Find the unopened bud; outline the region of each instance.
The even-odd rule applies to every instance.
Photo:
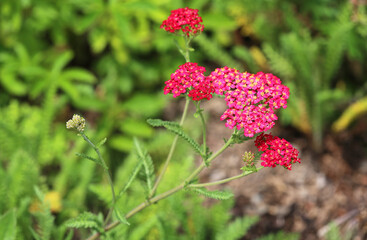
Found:
[[[85,119],[79,115],[75,114],[74,114],[72,119],[68,120],[66,123],[66,128],[69,129],[73,129],[73,128],[80,132],[83,132],[85,128]]]

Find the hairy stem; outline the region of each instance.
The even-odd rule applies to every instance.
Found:
[[[202,157],[204,158],[204,162],[206,162],[207,155],[206,138],[206,125],[204,117],[202,113],[202,110],[200,108],[200,102],[198,102],[196,106],[197,108],[197,112],[199,115],[201,120],[202,126],[203,142],[203,155]]]

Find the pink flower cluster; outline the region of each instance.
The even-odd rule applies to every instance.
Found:
[[[204,29],[204,25],[200,24],[202,22],[202,18],[198,15],[198,10],[196,9],[191,9],[187,7],[183,8],[181,8],[174,10],[171,11],[171,14],[166,21],[165,19],[160,27],[165,29],[164,30],[172,33],[176,33],[176,32],[181,30],[187,37],[195,35],[198,33],[201,33]]]
[[[248,137],[252,137],[257,133],[264,132],[272,128],[277,117],[273,111],[281,107],[286,108],[287,100],[289,96],[289,90],[287,86],[282,85],[280,79],[269,73],[266,74],[262,72],[251,74],[246,72],[242,73],[235,69],[224,67],[218,68],[208,77],[213,84],[216,94],[225,95],[225,100],[229,108],[221,115],[221,120],[226,120],[226,126],[231,129],[235,127],[244,129],[244,135]]]
[[[206,71],[204,67],[200,66],[196,63],[187,62],[186,64],[180,65],[178,69],[172,74],[170,80],[165,82],[166,85],[164,89],[164,94],[172,93],[173,97],[177,97],[184,93],[188,90],[188,96],[192,98],[195,101],[199,101],[205,98],[209,101],[212,97],[212,93],[215,91],[211,83],[207,77],[205,77],[203,73]]]
[[[274,167],[278,165],[285,167],[286,169],[291,170],[293,163],[301,163],[301,159],[298,156],[299,152],[286,140],[270,134],[266,134],[262,133],[255,139],[255,144],[259,151],[263,151],[261,157],[261,161],[262,159],[261,165],[265,167]]]

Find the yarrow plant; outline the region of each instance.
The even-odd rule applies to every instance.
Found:
[[[205,29],[197,9],[191,9],[186,7],[172,11],[168,19],[164,20],[161,26],[166,32],[178,34],[182,31],[185,42],[184,48],[177,44],[178,49],[185,59],[187,63],[181,64],[165,83],[163,94],[172,94],[173,98],[184,97],[186,101],[180,122],[171,122],[158,119],[148,119],[147,122],[154,127],[163,127],[176,134],[167,157],[155,181],[147,177],[148,190],[146,196],[146,200],[127,213],[120,212],[115,206],[117,200],[129,187],[139,172],[141,167],[135,169],[130,178],[118,196],[115,196],[113,183],[107,166],[99,150],[99,146],[103,144],[105,140],[100,144],[93,144],[84,133],[85,125],[85,119],[75,114],[72,119],[67,122],[66,126],[77,130],[84,139],[97,153],[98,159],[82,154],[78,155],[93,161],[102,166],[107,175],[111,187],[112,201],[110,210],[102,223],[93,228],[98,231],[91,235],[89,239],[95,239],[120,224],[130,224],[126,220],[145,208],[184,189],[193,191],[206,196],[218,199],[226,199],[233,195],[218,191],[210,192],[204,187],[225,183],[248,175],[257,172],[265,167],[281,166],[288,170],[292,169],[293,164],[301,162],[298,151],[287,140],[265,133],[273,127],[277,118],[276,111],[281,108],[286,108],[289,95],[289,88],[282,84],[279,78],[270,73],[259,72],[254,74],[240,71],[226,66],[216,69],[205,77],[206,68],[190,61],[189,53],[193,50],[190,46],[190,41]],[[209,167],[211,162],[220,156],[222,152],[232,145],[253,140],[261,155],[250,152],[244,152],[242,172],[238,175],[213,182],[199,183],[195,180],[204,168]],[[171,160],[179,137],[187,141],[202,158],[201,165],[188,174],[187,178],[172,189],[157,195],[156,193]],[[216,95],[221,95],[228,108],[219,118],[225,122],[225,126],[234,130],[230,138],[226,140],[220,149],[212,154],[206,143],[206,123],[200,103],[204,100],[210,100]],[[181,127],[185,120],[190,102],[194,103],[196,107],[195,115],[199,117],[202,124],[202,141],[201,145],[189,136]],[[145,149],[140,144],[136,138],[134,142],[138,158],[142,162],[139,166],[144,165],[145,173],[153,174],[153,170],[149,167],[154,163]],[[70,221],[68,225],[72,227],[89,227],[82,224],[81,220],[96,219],[95,215],[88,213]],[[260,167],[256,163],[261,160]]]

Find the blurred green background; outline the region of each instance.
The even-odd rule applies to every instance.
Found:
[[[156,0],[0,0],[0,225],[13,226],[14,230],[8,233],[9,239],[65,239],[84,239],[88,232],[69,232],[64,224],[67,219],[87,210],[95,212],[105,211],[110,200],[102,170],[97,169],[93,164],[77,157],[74,153],[90,151],[83,141],[65,128],[65,123],[76,112],[87,119],[87,134],[95,141],[108,137],[103,153],[109,161],[117,188],[122,186],[134,164],[132,137],[136,136],[144,141],[156,162],[157,170],[167,151],[173,135],[155,131],[144,121],[149,117],[160,117],[172,97],[163,95],[164,82],[184,60],[177,50],[171,36],[160,28],[162,21],[167,18],[171,10],[185,6],[198,9],[206,29],[193,43],[192,60],[207,68],[207,75],[217,67],[227,66],[250,72],[272,72],[291,88],[288,109],[281,111],[279,124],[307,137],[314,152],[322,151],[323,136],[330,131],[345,131],[367,111],[367,40],[367,11],[365,2],[354,0],[311,0],[307,1],[287,0],[227,0],[195,0],[189,1]],[[117,239],[162,239],[163,234],[180,239],[193,236],[203,240],[219,235],[230,218],[222,216],[233,206],[231,202],[219,203],[213,207],[221,210],[207,212],[196,206],[197,216],[189,216],[184,212],[201,199],[187,200],[185,192],[175,199],[166,201],[165,205],[156,206],[132,221],[140,224],[138,231],[122,227],[111,235]],[[36,191],[57,205],[43,211],[36,203]],[[126,211],[135,205],[140,187],[136,186],[129,199],[121,204]],[[171,182],[192,165],[189,157],[185,166],[172,166]],[[165,222],[168,216],[158,209],[173,208],[178,215],[169,217],[183,221]],[[187,151],[184,144],[177,151],[176,156]],[[179,227],[181,236],[174,234]],[[182,208],[182,201],[190,202]],[[173,183],[167,183],[166,190]],[[240,224],[248,224],[249,219]]]

